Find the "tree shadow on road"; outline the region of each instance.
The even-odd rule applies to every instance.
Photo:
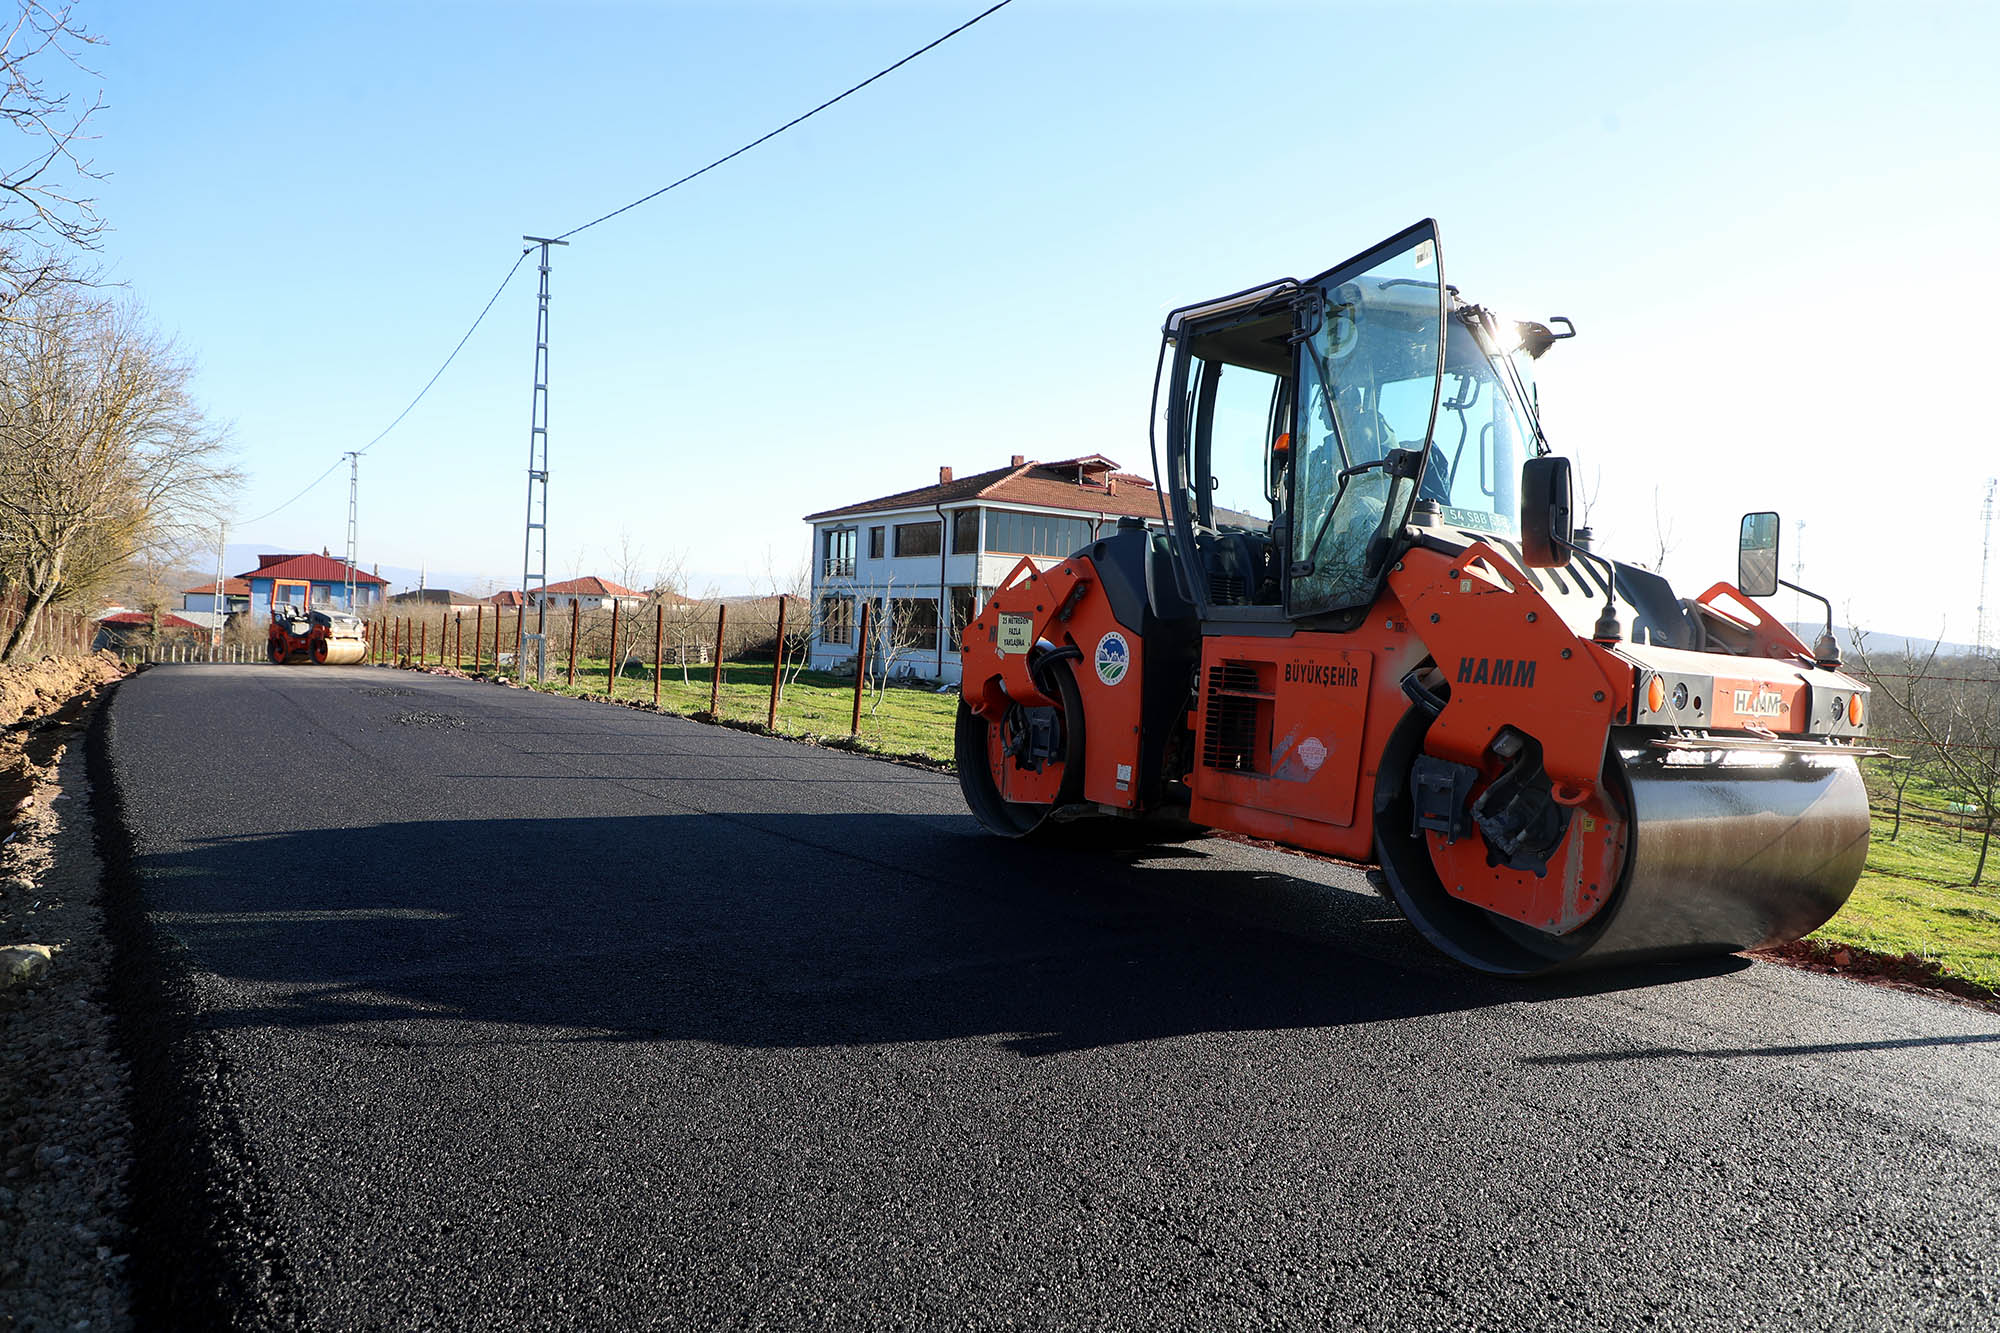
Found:
[[[1156,856],[1053,850],[976,836],[964,817],[789,813],[487,821],[421,821],[255,837],[210,837],[136,860],[149,908],[186,950],[185,963],[231,984],[209,989],[199,1026],[306,1028],[424,1019],[559,1030],[567,1040],[694,1040],[760,1048],[993,1038],[1031,1056],[1206,1032],[1337,1026],[1521,1002],[1735,970],[1743,960],[1602,974],[1553,986],[1503,982],[1460,971],[1432,955],[1380,899],[1183,846]]]

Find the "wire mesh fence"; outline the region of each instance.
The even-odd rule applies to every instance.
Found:
[[[814,670],[809,662],[814,626],[808,599],[785,596],[724,601],[665,598],[620,599],[607,606],[552,604],[545,613],[506,606],[436,607],[384,614],[368,622],[369,663],[448,671],[758,727],[780,733],[846,740],[877,751],[947,760],[951,752],[957,693],[935,681],[890,682],[879,672]],[[540,634],[546,649],[545,670],[537,681],[516,666],[524,637]]]

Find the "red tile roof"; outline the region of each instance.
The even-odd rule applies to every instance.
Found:
[[[972,503],[1011,503],[1092,513],[1132,515],[1155,520],[1163,516],[1161,498],[1148,480],[1116,471],[1117,464],[1101,456],[1093,455],[1052,464],[1028,462],[1019,467],[1003,468],[808,515],[810,521],[911,508],[925,508]],[[1110,479],[1096,484],[1078,484],[1078,475]]]
[[[347,578],[347,567],[343,561],[326,555],[308,554],[259,555],[259,567],[237,576],[243,578],[277,578],[315,582],[344,584]],[[387,585],[388,580],[357,569],[353,577],[357,585]]]
[[[101,617],[96,623],[103,625],[130,626],[151,626],[152,618],[148,613],[137,611],[127,611]],[[159,619],[160,627],[164,629],[182,629],[199,632],[203,627],[175,615],[162,613]]]
[[[250,586],[246,579],[241,577],[231,577],[224,580],[224,596],[249,596]],[[213,595],[216,587],[212,581],[181,590],[184,595],[206,594]]]
[[[496,593],[484,600],[489,604],[501,607],[518,607],[523,605],[524,599],[518,589],[508,589]]]
[[[586,576],[581,578],[546,585],[546,593],[552,596],[614,597],[622,598],[643,597],[644,594],[596,576]]]

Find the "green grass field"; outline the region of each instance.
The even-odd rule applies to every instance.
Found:
[[[1978,851],[1977,834],[1906,816],[1894,841],[1882,806],[1890,797],[1879,775],[1869,775],[1877,806],[1867,871],[1845,908],[1810,938],[1898,955],[1914,954],[1953,976],[2000,992],[2000,845],[1996,845],[1982,887],[1969,886]],[[869,752],[950,764],[957,695],[920,688],[893,688],[864,697],[861,731],[852,744]],[[802,671],[785,689],[778,716],[778,733],[847,742],[853,701],[852,677]],[[762,724],[768,712],[770,664],[724,664],[719,712],[725,720]],[[708,710],[711,668],[691,667],[684,682],[677,667],[662,676],[661,705],[669,711],[688,715]],[[560,672],[547,688],[559,693],[604,697],[605,667],[602,661],[579,665],[576,687],[567,686]],[[629,702],[651,703],[651,668],[634,668],[619,682],[618,697]],[[1945,795],[1919,777],[1905,793],[1913,803],[1940,807]]]
[[[1811,938],[1899,955],[1910,953],[1936,963],[1944,973],[2000,992],[2000,839],[1996,843],[1980,887],[1969,884],[1980,848],[1976,830],[1961,830],[1906,818],[1894,842],[1889,839],[1891,820],[1878,811],[1873,820],[1869,864],[1847,905]]]
[[[860,731],[852,741],[857,749],[897,757],[914,757],[949,765],[958,697],[955,691],[939,694],[928,688],[891,687],[879,693],[864,692]],[[780,734],[847,741],[852,720],[854,690],[852,676],[802,670],[783,687],[776,728]],[[722,720],[763,724],[768,716],[772,669],[769,663],[724,663],[717,711]],[[687,716],[708,711],[713,677],[710,666],[690,666],[684,682],[680,667],[668,667],[661,676],[660,705],[665,710]],[[607,694],[605,662],[579,662],[575,687],[568,686],[566,669],[552,673],[546,689],[559,693],[602,698]],[[622,701],[651,704],[653,696],[651,667],[633,667],[618,681],[616,697]]]

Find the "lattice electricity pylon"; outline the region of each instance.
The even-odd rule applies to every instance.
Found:
[[[350,461],[350,490],[348,502],[345,583],[346,608],[350,614],[356,614],[356,570],[358,523],[358,451],[351,451],[346,454]]]
[[[1982,536],[1982,553],[1975,635],[1975,655],[1984,656],[1988,651],[1989,620],[1987,602],[1988,574],[1992,548],[1992,531],[1995,507],[1995,490],[2000,484],[2000,479],[1989,478],[1986,482],[1985,494],[1981,512]]]
[[[550,278],[550,246],[569,244],[554,238],[523,236],[540,247],[539,282],[531,418],[527,508],[524,535],[524,561],[521,588],[522,601],[517,642],[516,673],[520,679],[527,679],[529,651],[534,653],[534,679],[545,680],[547,664],[546,638],[548,435],[548,361]],[[526,611],[531,599],[538,613],[534,632],[526,631]]]

